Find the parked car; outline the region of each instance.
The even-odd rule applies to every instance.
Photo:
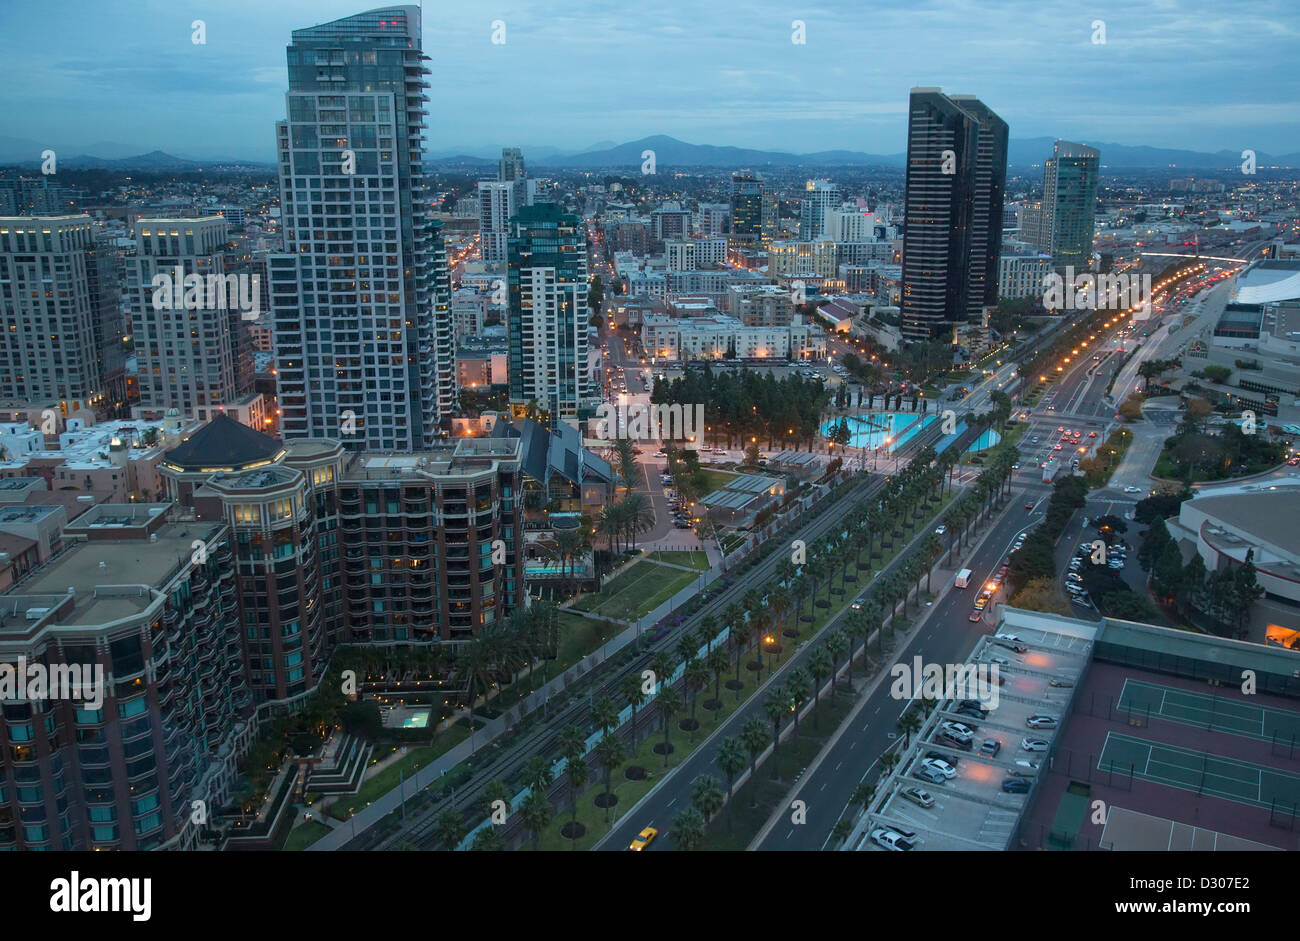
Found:
[[[1072,688],[1074,685],[1074,680],[1062,677],[1055,677],[1050,680],[1050,686],[1061,688]]]
[[[956,769],[945,761],[937,759],[925,758],[921,763],[923,767],[933,770],[940,774],[947,779],[953,779],[956,775]]]
[[[945,746],[964,751],[971,751],[973,747],[972,739],[960,737],[948,732],[940,731],[936,737],[936,742]]]
[[[1028,727],[1034,729],[1053,729],[1057,727],[1058,721],[1056,717],[1044,714],[1035,714],[1026,718],[1025,722]]]
[[[964,738],[968,739],[973,737],[976,729],[963,723],[952,721],[945,721],[940,725],[941,730],[948,732],[959,738]]]
[[[924,757],[930,759],[934,759],[947,762],[955,767],[959,763],[960,759],[956,757],[951,757],[944,753],[937,751],[931,750],[926,753]]]
[[[978,753],[981,757],[990,758],[996,758],[1001,749],[1001,743],[997,739],[989,738],[984,740]]]
[[[1021,748],[1026,751],[1033,752],[1044,752],[1048,750],[1050,746],[1047,741],[1040,739],[1023,738],[1021,742]]]
[[[913,844],[901,834],[893,830],[882,828],[871,831],[871,840],[886,850],[897,851],[907,851],[913,849]]]
[[[929,808],[933,806],[935,802],[934,797],[927,791],[915,786],[903,788],[900,792],[900,796],[924,808]]]
[[[919,767],[913,773],[915,777],[932,784],[945,784],[947,779],[936,771],[930,769],[926,767]]]
[[[1009,793],[1028,793],[1031,787],[1030,782],[1018,777],[1007,777],[1002,783],[1002,791]]]

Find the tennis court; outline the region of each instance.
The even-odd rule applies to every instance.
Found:
[[[1278,850],[1279,848],[1240,837],[1182,823],[1112,805],[1107,809],[1105,825],[1099,843],[1102,848],[1115,851],[1247,851]]]
[[[1244,702],[1238,699],[1202,694],[1178,688],[1126,679],[1118,704],[1118,710],[1141,713],[1192,726],[1270,741],[1300,742],[1300,715]]]
[[[1098,769],[1254,806],[1270,808],[1275,806],[1290,809],[1300,804],[1300,776],[1248,762],[1211,755],[1207,753],[1140,739],[1113,732],[1108,733],[1098,761]]]

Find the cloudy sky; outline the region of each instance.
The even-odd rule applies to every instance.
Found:
[[[570,151],[662,133],[699,143],[805,152],[841,148],[888,154],[903,150],[908,88],[918,84],[978,95],[1009,122],[1013,138],[1045,136],[1204,150],[1300,151],[1300,80],[1295,65],[1300,25],[1286,3],[1227,0],[1036,0],[831,0],[810,4],[772,0],[462,1],[424,4],[424,49],[431,57],[430,152],[480,152],[510,144]],[[157,149],[189,156],[271,160],[274,122],[284,116],[285,49],[291,30],[373,8],[363,0],[0,0],[0,137],[113,157]],[[205,20],[206,45],[190,42],[193,19]],[[505,44],[492,44],[492,21],[505,21]],[[795,20],[804,23],[805,44],[791,42]]]

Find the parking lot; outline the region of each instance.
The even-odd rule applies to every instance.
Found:
[[[1006,849],[1021,813],[1040,777],[1090,651],[1091,637],[1061,618],[1063,632],[1016,627],[980,639],[967,663],[983,667],[980,703],[970,702],[972,689],[955,690],[935,708],[882,787],[886,795],[866,828],[856,838],[857,848],[887,850],[871,834],[890,829],[903,836],[908,847],[916,849]]]

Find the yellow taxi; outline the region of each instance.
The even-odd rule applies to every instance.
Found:
[[[658,833],[657,829],[653,827],[645,827],[629,845],[629,851],[642,851],[654,840]]]

